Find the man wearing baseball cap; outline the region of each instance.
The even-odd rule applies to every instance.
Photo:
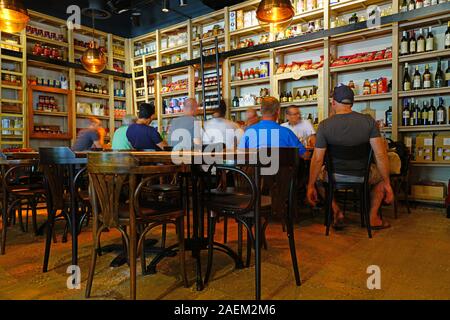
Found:
[[[354,96],[352,89],[345,85],[341,85],[334,88],[332,96],[332,116],[320,123],[317,133],[314,153],[311,163],[310,175],[307,196],[310,203],[315,205],[318,199],[316,185],[317,179],[324,180],[326,176],[323,169],[324,159],[328,145],[339,146],[357,146],[370,143],[374,153],[376,165],[372,165],[369,182],[372,188],[371,194],[370,222],[373,229],[377,230],[388,228],[389,224],[378,215],[379,208],[383,200],[388,204],[392,202],[394,194],[391,187],[389,173],[389,165],[386,148],[375,121],[371,116],[352,111]],[[334,168],[340,181],[356,182],[361,176],[361,168],[365,168],[365,164],[360,160],[351,160],[333,159]],[[339,229],[343,227],[343,214],[335,200],[333,200],[334,228]]]

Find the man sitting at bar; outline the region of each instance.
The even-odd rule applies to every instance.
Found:
[[[226,105],[224,101],[225,100],[221,100],[219,107],[214,110],[213,115],[212,113],[213,118],[205,122],[204,128],[203,139],[203,145],[216,144],[225,144],[226,149],[233,150],[237,147],[237,144],[240,140],[243,134],[242,129],[235,123],[229,120],[225,119],[226,111]]]
[[[257,111],[253,108],[248,108],[246,112],[246,116],[247,120],[245,124],[245,128],[247,128],[259,122],[260,120],[258,116]]]
[[[266,97],[262,99],[261,106],[261,111],[262,115],[261,120],[256,124],[247,128],[240,142],[239,147],[245,149],[250,148],[279,147],[295,147],[299,149],[299,154],[302,155],[307,151],[294,133],[288,128],[280,126],[277,122],[280,110],[280,103],[275,97]],[[274,138],[273,140],[271,135],[277,135],[278,139]]]
[[[295,106],[289,106],[286,111],[286,115],[288,120],[288,122],[282,124],[282,126],[288,128],[293,131],[296,136],[300,139],[302,137],[308,141],[308,145],[315,146],[315,131],[310,121],[301,119],[301,114],[299,108]]]
[[[72,148],[73,151],[87,151],[93,148],[103,148],[104,143],[105,129],[103,128],[100,120],[94,117],[90,117],[88,122],[90,122],[89,127],[80,131],[76,140]]]
[[[147,103],[142,103],[140,106],[138,118],[136,123],[130,125],[127,130],[126,135],[132,147],[136,150],[160,150],[167,145],[163,140],[158,132],[155,128],[150,125],[155,116],[155,105]]]
[[[196,100],[192,98],[187,98],[184,103],[184,115],[179,117],[172,120],[169,130],[168,137],[168,143],[171,147],[175,147],[186,150],[191,149],[196,145],[201,146],[201,121],[196,121],[195,117],[197,114],[198,108],[198,104]]]
[[[389,164],[386,150],[384,142],[377,127],[376,122],[372,117],[352,111],[354,99],[354,93],[348,86],[342,85],[335,88],[333,94],[332,106],[333,116],[321,122],[317,132],[317,138],[314,152],[311,164],[307,195],[308,201],[313,205],[317,204],[318,198],[316,184],[317,179],[325,181],[326,173],[323,167],[324,159],[328,145],[347,146],[355,146],[370,142],[376,161],[376,166],[372,164],[369,182],[372,188],[371,196],[370,222],[373,229],[378,230],[386,228],[390,226],[386,221],[382,220],[378,213],[379,208],[383,200],[388,204],[392,202],[393,198],[393,191],[391,187],[389,175]],[[353,162],[335,159],[334,162],[335,169],[341,172],[351,172],[354,167],[365,167],[364,163],[356,164]],[[334,226],[335,229],[341,229],[344,225],[344,216],[334,198],[333,200]],[[346,179],[352,182],[356,175],[344,175],[340,174],[339,180]]]
[[[112,144],[112,149],[115,150],[130,150],[133,148],[132,147],[127,137],[127,131],[129,126],[137,122],[137,117],[133,115],[127,115],[123,118],[122,122],[122,126],[115,131],[114,134]]]

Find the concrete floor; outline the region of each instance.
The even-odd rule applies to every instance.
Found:
[[[444,210],[417,207],[409,216],[402,207],[399,219],[394,220],[389,210],[384,214],[392,225],[391,229],[375,232],[373,239],[368,239],[365,229],[360,228],[358,214],[349,215],[350,224],[344,231],[332,232],[331,237],[325,237],[321,217],[309,218],[308,213],[296,229],[296,242],[303,284],[300,288],[295,286],[292,271],[287,239],[279,223],[272,223],[268,229],[269,250],[262,253],[263,299],[450,299],[450,220],[446,219]],[[58,243],[53,243],[48,274],[41,273],[44,248],[44,237],[36,237],[30,233],[22,233],[17,225],[9,229],[6,255],[0,257],[0,299],[83,299],[90,257],[91,233],[85,230],[80,236],[80,266],[82,274],[82,290],[69,290],[66,286],[67,277],[66,270],[71,258],[70,237],[68,243],[61,243],[62,223],[58,227]],[[186,289],[181,285],[177,258],[167,258],[159,265],[158,274],[142,277],[138,267],[138,299],[254,299],[254,268],[235,270],[232,261],[222,253],[216,253],[212,280],[202,292],[196,292],[194,283],[195,273],[193,260],[188,254],[188,264],[190,287]],[[110,253],[99,257],[93,287],[92,299],[129,299],[128,267],[110,268],[109,264],[115,255]],[[372,264],[381,268],[381,290],[371,290],[367,289],[367,268]],[[112,231],[103,235],[103,245],[120,242],[119,233]],[[230,246],[236,247],[236,224],[230,223]],[[221,240],[221,226],[217,237]],[[40,216],[40,222],[46,217]]]

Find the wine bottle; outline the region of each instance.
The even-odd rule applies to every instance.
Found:
[[[448,24],[447,29],[445,33],[445,49],[450,49],[450,21],[448,21]]]
[[[400,7],[400,12],[407,12],[408,10],[408,4],[407,0],[403,0]]]
[[[409,45],[409,53],[412,54],[416,53],[416,41],[415,32],[413,30],[410,32]]]
[[[409,54],[409,42],[408,35],[406,31],[403,31],[403,35],[401,41],[400,51],[400,55],[405,55]]]
[[[403,89],[404,91],[408,91],[411,90],[411,81],[409,73],[408,63],[405,63],[404,73],[403,80]]]
[[[431,88],[432,78],[431,74],[429,70],[429,66],[430,65],[426,64],[425,69],[425,71],[423,75],[423,88],[425,89],[429,89]]]
[[[446,123],[446,109],[444,105],[444,101],[442,97],[439,97],[439,105],[436,111],[436,124],[441,125],[447,124]]]
[[[423,7],[427,7],[431,5],[431,0],[424,0],[424,2]]]
[[[426,46],[425,51],[433,51],[434,49],[434,37],[432,31],[432,27],[429,27],[429,28],[426,40]]]
[[[301,97],[300,90],[297,90],[296,96],[295,99],[297,101],[301,100]]]
[[[415,10],[415,2],[414,0],[410,0],[408,6],[408,10],[410,11]]]
[[[389,106],[388,110],[385,113],[385,126],[388,127],[392,127],[392,106]]]
[[[421,109],[422,119],[422,125],[426,125],[430,124],[428,122],[428,106],[426,101],[424,101],[423,104],[422,111]]]
[[[425,39],[423,35],[423,30],[421,27],[419,30],[419,35],[417,39],[416,49],[417,53],[420,53],[425,52]]]
[[[404,105],[402,113],[402,125],[405,126],[409,126],[410,122],[410,115],[409,104],[408,100],[404,100]]]
[[[450,59],[447,64],[447,68],[445,74],[445,85],[448,87],[450,87]]]
[[[444,77],[443,73],[441,69],[441,60],[439,59],[437,64],[437,68],[435,76],[434,87],[436,88],[440,88],[444,87]]]
[[[422,121],[421,116],[421,111],[418,103],[417,101],[414,105],[413,114],[414,125],[416,126],[421,125]]]
[[[411,100],[409,106],[410,117],[409,118],[409,126],[414,126],[415,124],[414,113],[415,103],[414,98],[411,98]]]
[[[435,125],[436,123],[436,108],[434,106],[434,99],[431,99],[430,102],[430,106],[428,110],[428,124],[431,125]]]
[[[423,7],[423,0],[416,0],[416,7],[414,8],[419,9]]]
[[[232,103],[233,108],[238,108],[239,106],[239,98],[236,96],[234,96]]]
[[[422,88],[421,81],[421,76],[419,71],[419,67],[417,65],[415,71],[415,72],[413,76],[413,88],[414,90],[418,90]]]

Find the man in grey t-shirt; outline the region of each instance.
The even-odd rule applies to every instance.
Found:
[[[335,88],[333,92],[332,110],[334,114],[329,118],[321,122],[318,129],[316,143],[311,165],[307,196],[310,203],[314,205],[317,203],[317,192],[315,184],[321,172],[327,147],[328,145],[347,146],[356,146],[369,142],[375,155],[376,165],[371,168],[371,177],[368,183],[372,185],[371,200],[370,222],[373,229],[381,229],[389,227],[389,224],[381,219],[378,214],[379,208],[383,200],[387,203],[391,203],[393,199],[393,192],[390,184],[389,169],[389,165],[386,148],[383,140],[376,125],[375,120],[369,116],[352,111],[354,99],[354,93],[349,87],[342,85]],[[336,173],[340,174],[343,178],[351,179],[361,174],[367,164],[356,160],[342,160],[334,159],[333,162]],[[333,201],[333,207],[335,226],[341,226],[344,218],[343,214],[336,202],[337,201]]]
[[[179,117],[172,120],[169,131],[168,136],[168,144],[173,147],[177,149],[192,149],[194,145],[201,146],[201,121],[196,121],[195,116],[198,110],[198,104],[196,100],[192,98],[187,98],[184,103],[184,115]]]

